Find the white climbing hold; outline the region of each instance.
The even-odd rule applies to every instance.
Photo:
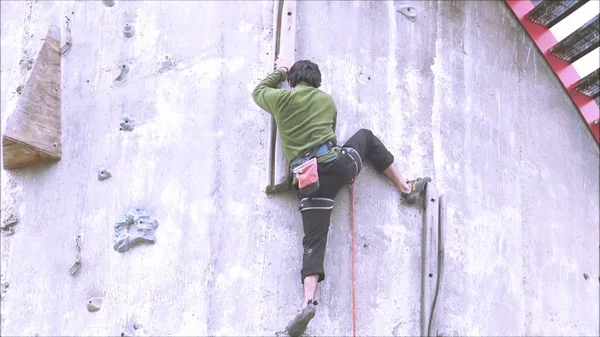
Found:
[[[112,176],[109,170],[105,168],[101,168],[98,172],[98,179],[99,181],[103,181],[110,178]]]
[[[135,125],[134,126],[134,121],[129,115],[125,114],[124,113],[121,117],[120,121],[121,131],[131,131],[134,129]]]
[[[87,310],[90,312],[92,312],[99,311],[102,305],[102,301],[103,301],[101,297],[93,297],[88,300],[87,306]]]
[[[128,23],[123,27],[123,36],[127,38],[128,38],[132,37],[135,33],[135,27],[132,25]]]
[[[126,76],[130,70],[130,65],[125,63],[120,66],[120,68],[121,72],[115,80],[116,81],[124,82],[126,77]]]
[[[416,22],[417,12],[418,12],[416,8],[415,7],[408,4],[399,4],[395,6],[396,11],[402,14],[410,20],[414,22],[415,20]]]
[[[113,7],[115,5],[115,1],[113,0],[101,0],[101,1],[105,6],[109,7]]]

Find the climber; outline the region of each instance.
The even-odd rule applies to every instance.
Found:
[[[335,103],[332,97],[319,89],[321,82],[321,75],[318,65],[308,60],[297,61],[291,68],[285,60],[279,59],[275,62],[275,70],[258,84],[252,93],[252,98],[258,106],[272,115],[275,119],[285,157],[290,164],[289,171],[293,178],[294,189],[299,199],[304,232],[303,245],[304,250],[301,276],[304,292],[304,298],[301,311],[285,329],[290,336],[298,336],[303,333],[310,320],[315,316],[317,303],[315,299],[317,285],[325,279],[323,263],[325,254],[327,236],[335,197],[343,186],[352,182],[362,169],[363,160],[369,159],[377,172],[381,172],[391,180],[398,189],[403,200],[408,203],[415,203],[426,185],[432,179],[425,177],[406,182],[394,162],[394,157],[379,139],[369,129],[362,129],[357,132],[343,145],[338,145],[336,134],[337,112]],[[292,90],[279,89],[279,84],[287,79]]]

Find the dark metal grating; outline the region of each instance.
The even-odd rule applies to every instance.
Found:
[[[542,2],[544,1],[542,0],[531,0],[531,1],[535,8],[535,6],[537,6]]]
[[[581,93],[591,98],[595,98],[600,96],[600,68],[599,68],[574,84],[576,90]]]
[[[548,28],[552,27],[589,1],[590,0],[571,0],[567,1],[545,0],[538,3],[535,8],[526,15],[526,18],[531,21]]]
[[[570,63],[574,62],[589,52],[600,46],[600,34],[599,32],[600,28],[599,19],[600,15],[597,15],[581,27],[558,43],[549,50],[550,53],[559,58]]]

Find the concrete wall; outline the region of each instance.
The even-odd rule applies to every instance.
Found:
[[[63,24],[65,14],[72,18],[73,48],[63,59],[63,159],[57,163],[2,173],[2,216],[15,212],[21,221],[2,239],[2,308],[2,335],[275,335],[297,313],[301,300],[300,273],[302,228],[296,200],[292,195],[268,196],[263,193],[268,149],[268,116],[252,103],[249,91],[269,70],[273,14],[271,2],[119,2],[111,9],[96,1],[56,2],[2,2],[1,117],[4,122],[19,98],[15,89],[26,80],[29,71],[19,65],[21,59],[34,58],[50,24]],[[599,257],[598,147],[554,76],[502,1],[449,1],[412,3],[420,10],[415,23],[395,11],[393,2],[309,2],[298,2],[297,56],[318,62],[323,73],[323,89],[333,95],[339,107],[338,137],[342,142],[361,127],[371,128],[390,148],[407,179],[427,173],[450,202],[446,265],[445,331],[446,335],[599,335]],[[367,166],[357,181],[357,325],[359,335],[419,335],[421,212],[417,207],[403,206],[393,186]],[[326,261],[327,278],[318,292],[319,311],[307,331],[308,335],[351,335],[350,227],[348,190],[339,194],[332,218]],[[137,247],[121,255],[112,249],[113,226],[120,216],[136,205],[144,207],[159,221],[156,245]],[[83,233],[83,269],[75,278],[67,271],[75,257],[73,235]],[[134,62],[124,86],[112,85],[122,61]],[[119,132],[119,115],[129,112],[138,124],[132,132]],[[102,310],[88,314],[84,304],[92,296],[105,297]],[[129,40],[119,36],[124,23],[133,21],[138,33]],[[103,182],[96,180],[96,170],[106,164],[114,176]]]

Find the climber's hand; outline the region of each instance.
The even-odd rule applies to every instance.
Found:
[[[291,68],[291,64],[287,61],[281,58],[278,58],[275,62],[275,68],[277,69],[281,68],[285,68],[287,72]]]

